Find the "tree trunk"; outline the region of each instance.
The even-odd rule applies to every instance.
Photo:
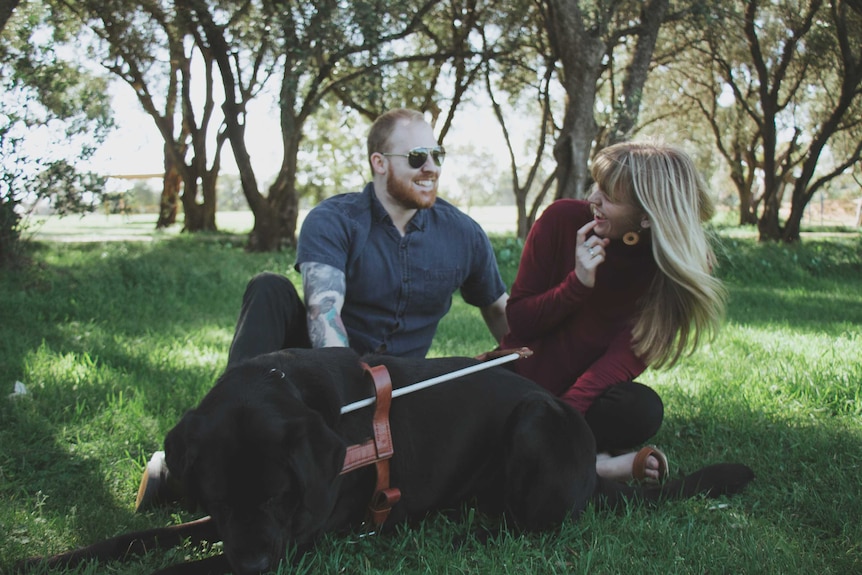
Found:
[[[756,207],[757,203],[753,202],[753,196],[750,191],[746,192],[739,191],[739,198],[740,202],[739,211],[739,226],[757,225]]]
[[[554,156],[557,162],[556,177],[558,184],[555,199],[584,197],[591,178],[588,170],[592,142],[597,131],[597,126],[593,114],[592,103],[595,96],[591,97],[585,95],[575,96],[577,102],[569,95],[570,103],[566,110],[560,138],[554,148]],[[590,86],[582,84],[580,91],[590,91]]]
[[[184,181],[184,190],[181,196],[184,213],[184,232],[216,231],[215,216],[215,182],[213,177],[207,178],[205,173],[201,180],[205,189],[208,184],[212,188],[209,192],[203,191],[204,200],[202,204],[197,202],[198,176],[196,169],[187,166]]]
[[[764,208],[758,223],[759,241],[763,242],[768,241],[779,241],[782,237],[782,230],[780,225],[779,212],[779,205],[775,193],[764,198]]]
[[[176,223],[180,191],[182,178],[175,166],[171,163],[166,153],[165,158],[165,172],[163,176],[163,187],[160,200],[159,216],[156,225],[156,229],[165,229]]]
[[[594,151],[593,142],[599,148],[605,143],[597,141],[599,128],[595,119],[595,105],[598,82],[604,70],[604,57],[613,51],[614,35],[608,30],[622,4],[617,2],[590,4],[572,0],[547,0],[547,10],[545,17],[550,40],[562,63],[562,83],[568,98],[562,129],[554,153],[557,164],[557,191],[554,199],[586,197],[591,180],[589,166]],[[623,83],[621,104],[614,102],[616,117],[608,132],[608,144],[629,138],[637,122],[645,84],[657,37],[669,4],[668,0],[649,0],[641,9],[637,22],[630,23],[631,32],[627,35],[636,36],[636,43]]]
[[[774,93],[769,93],[766,87],[761,87],[761,104],[763,111],[764,121],[762,127],[763,163],[763,211],[758,224],[760,241],[777,241],[781,240],[780,208],[784,183],[778,173],[777,148],[777,132],[775,124],[778,111]]]
[[[249,249],[260,251],[279,249],[283,242],[296,247],[296,237],[299,199],[296,189],[297,159],[300,143],[303,137],[302,126],[305,117],[295,114],[292,104],[297,98],[295,79],[289,73],[290,66],[286,65],[280,92],[280,124],[283,147],[282,165],[274,183],[270,186],[267,199],[251,207],[255,215],[255,225],[249,240]]]
[[[6,24],[17,6],[20,2],[20,0],[7,0],[0,5],[0,33],[4,29]]]
[[[782,235],[781,240],[787,243],[794,243],[799,241],[801,237],[801,221],[804,214],[804,205],[800,210],[793,206],[791,212],[785,223]]]
[[[253,252],[258,252],[275,251],[278,247],[278,243],[277,224],[274,212],[270,210],[264,210],[266,211],[254,213],[254,223],[253,228],[248,237],[248,241],[246,245],[247,250]]]
[[[756,212],[758,202],[754,201],[754,194],[752,191],[752,182],[745,177],[737,167],[739,163],[731,164],[731,179],[735,185],[740,203],[739,208],[739,226],[753,225],[757,225],[757,219]]]
[[[283,169],[269,190],[269,194],[275,227],[274,232],[278,235],[272,240],[276,245],[284,243],[295,248],[296,244],[297,221],[299,212],[298,203],[298,196],[295,188],[296,174],[286,175]]]
[[[254,216],[254,224],[248,238],[247,249],[254,252],[274,251],[280,249],[284,237],[291,246],[296,246],[296,221],[298,213],[298,199],[295,191],[296,153],[288,153],[289,148],[285,145],[281,168],[275,182],[270,186],[267,198],[256,191],[256,182],[254,193],[249,193],[244,183],[243,189]],[[289,138],[285,137],[283,132],[283,139],[288,142]],[[282,111],[282,116],[288,112]]]
[[[299,199],[296,188],[297,158],[302,137],[301,120],[293,115],[293,110],[283,106],[281,113],[281,128],[284,153],[280,170],[274,182],[269,189],[267,205],[270,213],[268,219],[260,228],[258,234],[253,231],[253,235],[262,235],[255,240],[262,246],[266,245],[273,249],[281,248],[282,242],[295,248],[299,205]]]
[[[578,3],[574,0],[549,0],[545,17],[549,36],[554,49],[563,65],[562,82],[567,98],[565,115],[557,143],[554,147],[554,157],[557,161],[557,190],[554,199],[583,197],[590,181],[589,163],[593,140],[598,129],[593,111],[596,99],[596,83],[601,73],[602,58],[605,53],[605,44],[598,32],[586,27]]]
[[[217,231],[216,219],[217,197],[217,191],[218,167],[213,171],[207,171],[203,173],[201,190],[203,198],[203,202],[201,205],[203,224],[202,230],[207,231]]]
[[[659,31],[665,17],[669,2],[668,0],[651,0],[641,7],[640,22],[640,30],[630,64],[627,68],[623,86],[623,101],[619,106],[614,124],[611,128],[608,141],[608,145],[630,139],[637,124],[644,91]]]
[[[529,231],[530,226],[528,221],[525,198],[518,197],[516,200],[517,204],[517,227],[516,232],[518,238],[525,239]]]

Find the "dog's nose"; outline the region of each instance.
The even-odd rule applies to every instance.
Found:
[[[252,574],[257,575],[271,570],[271,566],[269,558],[266,554],[261,553],[257,555],[243,558],[241,562],[242,573],[252,575]]]

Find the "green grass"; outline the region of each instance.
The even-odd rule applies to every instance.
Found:
[[[718,338],[669,371],[648,371],[640,380],[654,386],[666,401],[666,421],[655,440],[669,455],[674,474],[721,460],[746,462],[758,477],[744,494],[718,502],[696,499],[649,509],[634,505],[618,516],[588,510],[581,519],[544,534],[517,536],[490,519],[471,515],[463,522],[436,515],[411,528],[399,527],[384,537],[327,536],[316,552],[303,558],[300,573],[657,573],[811,573],[839,575],[862,572],[862,356],[862,238],[857,234],[806,240],[799,246],[765,245],[722,231],[719,272],[731,291],[726,324]],[[62,551],[129,530],[169,524],[194,517],[174,510],[134,515],[133,502],[143,464],[177,420],[205,394],[224,366],[243,289],[252,274],[265,270],[286,272],[293,264],[293,253],[247,254],[228,236],[173,236],[154,241],[35,245],[30,267],[0,271],[0,574],[21,558]],[[474,355],[493,346],[477,311],[456,298],[451,314],[442,323],[431,355]],[[182,549],[120,564],[83,566],[78,573],[144,574],[202,551]],[[495,237],[494,242],[507,284],[513,280],[521,245],[509,237]],[[478,524],[491,531],[488,541],[477,541],[471,527]],[[7,398],[17,380],[27,387],[26,397]]]

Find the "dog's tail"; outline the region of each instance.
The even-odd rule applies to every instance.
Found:
[[[754,479],[754,471],[746,465],[735,463],[720,463],[708,466],[683,477],[668,480],[661,484],[626,484],[599,477],[593,495],[592,502],[596,507],[604,509],[620,509],[628,501],[642,501],[649,504],[657,504],[664,500],[688,498],[700,495],[712,498],[739,493]]]
[[[120,560],[132,555],[139,555],[157,548],[165,549],[175,547],[188,540],[195,544],[205,541],[214,542],[220,540],[214,524],[209,517],[177,525],[123,534],[85,547],[50,557],[37,557],[24,560],[15,565],[14,573],[23,573],[38,567],[59,568],[70,568],[91,560],[105,561]]]

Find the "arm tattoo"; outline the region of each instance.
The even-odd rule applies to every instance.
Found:
[[[303,283],[304,296],[307,312],[307,320],[309,336],[313,347],[349,347],[347,333],[340,315],[344,302],[346,290],[345,276],[343,272],[329,265],[311,262],[300,264]]]

